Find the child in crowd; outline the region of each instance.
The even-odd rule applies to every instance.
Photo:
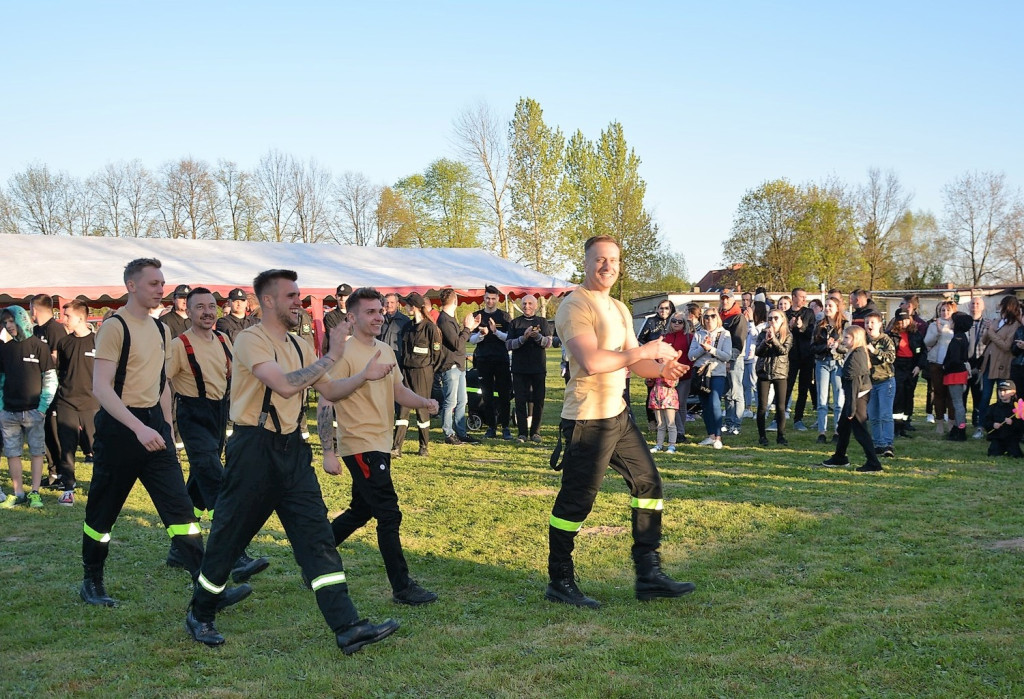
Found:
[[[1015,382],[1004,378],[997,383],[997,402],[991,405],[986,412],[983,425],[989,441],[988,456],[1008,455],[1014,458],[1020,458],[1024,457],[1020,447],[1020,441],[1024,435],[1024,422],[1015,416],[1013,412],[1017,396]]]
[[[669,453],[675,453],[677,436],[676,413],[679,408],[679,397],[676,387],[677,382],[660,377],[655,379],[647,379],[646,384],[650,390],[647,407],[654,413],[656,421],[656,445],[650,449],[653,454],[660,451],[667,435],[667,446],[665,451]]]
[[[897,309],[889,332],[896,348],[894,367],[895,381],[895,392],[893,404],[894,429],[897,436],[910,438],[910,423],[914,406],[914,395],[919,377],[927,368],[927,354],[918,325],[907,310],[902,307]]]
[[[943,364],[943,383],[947,389],[954,408],[954,421],[947,438],[951,441],[966,441],[966,406],[965,393],[971,369],[969,363],[969,340],[966,333],[973,327],[973,319],[968,313],[956,312],[952,316],[953,337],[947,347],[946,354]]]
[[[896,351],[895,344],[888,334],[884,333],[881,313],[872,310],[864,317],[867,336],[866,348],[871,364],[871,391],[868,404],[868,415],[871,425],[873,441],[878,454],[887,457],[894,457],[894,432],[893,405],[895,382],[893,369]]]
[[[865,452],[866,463],[855,470],[859,472],[874,472],[881,471],[882,467],[874,448],[871,433],[866,426],[868,397],[871,391],[870,362],[866,348],[866,334],[863,327],[850,325],[844,330],[843,344],[847,349],[847,356],[843,366],[842,383],[844,394],[844,402],[839,421],[836,451],[830,458],[821,463],[825,466],[848,466],[847,450],[852,433]]]

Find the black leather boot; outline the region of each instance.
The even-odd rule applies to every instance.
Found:
[[[231,571],[231,578],[236,583],[244,583],[254,575],[264,570],[269,566],[269,562],[264,556],[256,559],[251,558],[245,550],[237,560]]]
[[[365,619],[357,622],[343,631],[336,634],[336,643],[346,656],[356,652],[366,645],[378,642],[395,632],[400,626],[399,622],[392,619],[388,619],[376,626]]]
[[[658,552],[654,551],[640,555],[635,564],[637,574],[635,588],[637,600],[648,601],[657,598],[675,598],[692,592],[697,588],[693,582],[680,582],[671,578],[660,569],[660,557]]]
[[[552,574],[551,579],[545,591],[545,598],[551,601],[558,602],[575,606],[595,609],[600,607],[600,603],[596,600],[585,595],[579,588],[576,582],[573,567],[571,563],[561,567],[556,573]]]
[[[110,597],[105,590],[103,579],[103,567],[100,565],[86,565],[84,568],[84,579],[80,589],[80,597],[88,604],[99,606],[113,607],[117,606],[117,601]]]

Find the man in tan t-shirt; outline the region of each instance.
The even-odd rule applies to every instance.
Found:
[[[394,405],[437,412],[437,401],[419,395],[404,384],[401,372],[394,368],[397,362],[393,349],[377,339],[383,323],[384,297],[376,289],[363,287],[352,292],[347,301],[348,319],[352,327],[352,338],[347,342],[345,354],[328,372],[332,379],[351,379],[344,395],[333,404],[322,398],[318,413],[318,429],[324,451],[324,470],[333,476],[341,473],[339,455],[353,478],[352,497],[349,507],[331,523],[337,546],[372,518],[376,519],[378,544],[392,589],[394,602],[412,605],[426,604],[437,600],[437,594],[423,588],[409,576],[407,563],[402,550],[399,530],[402,516],[391,475],[391,426],[394,420]],[[331,423],[337,414],[337,447],[333,448],[335,439]],[[383,378],[373,380],[379,373]]]
[[[639,377],[677,379],[688,369],[677,361],[679,352],[660,340],[638,346],[628,309],[609,294],[619,276],[620,248],[611,236],[595,236],[585,243],[585,281],[559,305],[555,320],[558,335],[566,348],[570,375],[561,416],[559,443],[551,462],[562,471],[562,482],[549,519],[549,584],[544,594],[548,600],[584,607],[598,608],[599,602],[583,594],[575,582],[572,555],[575,537],[589,514],[609,464],[622,476],[630,489],[632,509],[633,557],[637,575],[635,590],[638,599],[647,600],[657,597],[677,597],[695,590],[694,584],[677,582],[661,571],[658,553],[663,505],[661,479],[646,443],[634,422],[623,397],[627,368]],[[563,440],[566,446],[560,466],[555,463]]]
[[[203,287],[197,287],[188,292],[186,306],[190,327],[172,340],[166,373],[173,390],[176,408],[178,437],[182,440],[189,462],[189,475],[186,485],[197,518],[206,512],[213,518],[222,478],[221,456],[224,446],[228,412],[228,385],[232,364],[232,345],[228,336],[213,329],[217,319],[217,302],[211,291]],[[252,559],[244,550],[232,570],[232,579],[237,583],[244,582],[270,565],[265,558]],[[167,566],[183,567],[183,559],[179,550],[172,544],[167,557]]]
[[[360,619],[348,593],[345,571],[336,548],[319,484],[311,466],[312,451],[301,435],[305,424],[304,393],[312,385],[330,401],[340,398],[348,380],[329,381],[323,374],[344,355],[349,327],[346,321],[332,329],[329,352],[317,360],[311,341],[290,332],[300,325],[302,301],[295,271],[275,269],[260,273],[252,284],[261,306],[261,324],[243,330],[236,338],[231,387],[231,418],[235,428],[226,446],[226,464],[206,553],[185,626],[195,640],[210,646],[222,645],[225,639],[213,625],[217,607],[236,559],[274,511],[286,530],[296,558],[340,649],[348,655],[393,633],[400,624],[390,619],[378,625]]]

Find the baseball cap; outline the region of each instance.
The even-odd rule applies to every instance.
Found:
[[[999,381],[997,385],[998,390],[1008,390],[1016,392],[1016,386],[1014,380],[1005,379]]]
[[[720,298],[727,298],[734,299],[735,297],[734,293],[730,290],[726,289],[720,293]]]
[[[899,321],[905,320],[910,317],[909,314],[905,308],[900,307],[895,311],[894,316],[894,320]]]
[[[425,307],[426,303],[423,296],[417,292],[412,292],[406,296],[402,300],[404,303],[421,309]]]
[[[337,297],[345,297],[350,296],[353,290],[351,286],[347,283],[343,283],[337,287],[335,295]]]
[[[181,284],[175,288],[173,293],[173,297],[178,298],[186,298],[191,291],[191,287],[186,284]]]
[[[247,299],[246,294],[244,290],[240,288],[233,288],[229,293],[227,298],[231,301],[243,301]]]

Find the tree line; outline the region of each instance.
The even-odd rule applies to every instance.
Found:
[[[723,243],[723,260],[728,263],[741,263],[738,278],[745,287],[763,285],[777,290],[822,283],[826,288],[905,289],[928,289],[947,281],[968,285],[1024,282],[1024,199],[1019,188],[1013,188],[1001,172],[966,172],[942,188],[943,212],[939,217],[928,211],[911,211],[912,194],[903,186],[895,172],[871,168],[865,182],[853,186],[832,178],[819,183],[794,184],[784,178],[768,181],[744,193],[736,212],[730,237]]]
[[[189,156],[150,169],[138,160],[111,162],[83,179],[36,162],[12,176],[0,192],[0,232],[82,236],[149,237],[345,244],[386,247],[483,247],[546,274],[578,277],[582,264],[582,242],[591,235],[610,233],[622,242],[622,278],[617,291],[620,298],[687,285],[684,255],[670,250],[644,202],[646,184],[639,174],[640,158],[627,143],[622,125],[614,120],[592,141],[578,130],[570,137],[545,122],[540,104],[531,98],[521,98],[509,119],[500,118],[486,103],[464,110],[453,122],[454,157],[440,157],[422,170],[390,184],[375,184],[361,172],[349,170],[337,175],[314,159],[303,161],[276,150],[269,151],[249,170],[226,158],[212,162]]]

